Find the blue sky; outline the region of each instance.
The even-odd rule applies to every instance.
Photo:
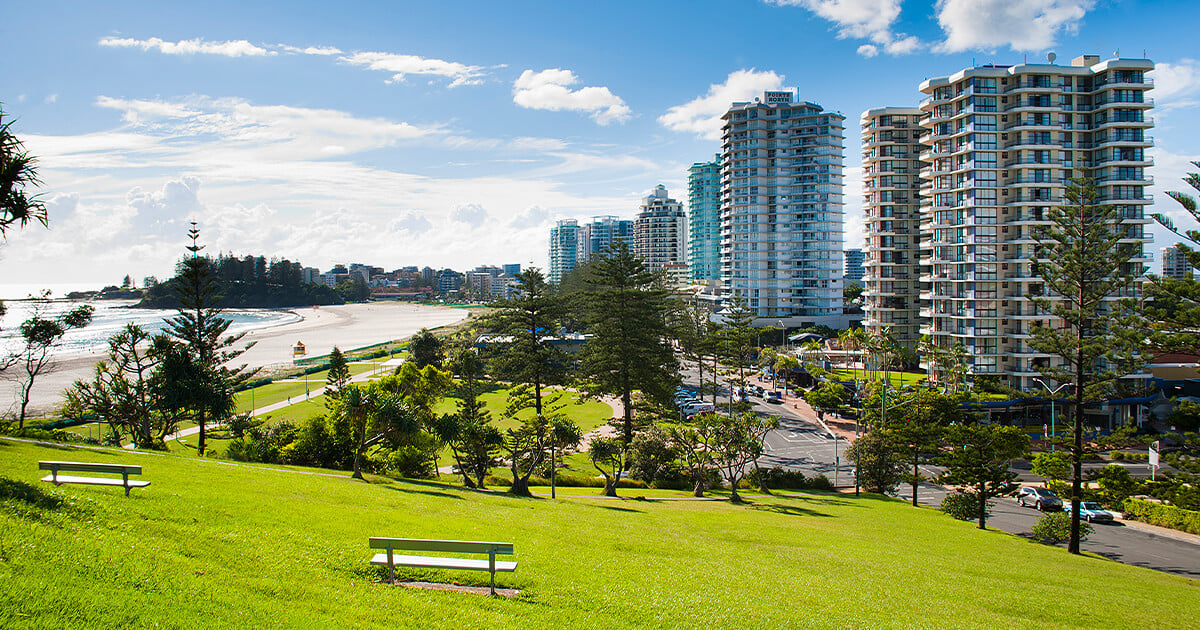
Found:
[[[777,87],[799,87],[801,97],[847,115],[847,248],[861,244],[861,182],[858,117],[868,107],[917,104],[919,82],[975,64],[1037,62],[1053,49],[1062,64],[1081,54],[1147,56],[1155,61],[1155,211],[1178,214],[1163,190],[1182,190],[1180,178],[1200,156],[1200,51],[1194,41],[1200,2],[1180,1],[1060,0],[751,0],[642,2],[39,2],[7,6],[0,30],[0,101],[30,151],[39,156],[52,227],[12,233],[0,249],[0,271],[7,282],[116,282],[122,275],[167,277],[182,251],[187,220],[198,220],[210,251],[275,255],[325,269],[337,262],[363,262],[391,268],[412,264],[459,268],[516,262],[545,266],[548,230],[556,219],[611,214],[632,217],[642,196],[659,182],[686,199],[686,167],[717,152],[717,118],[729,104]]]

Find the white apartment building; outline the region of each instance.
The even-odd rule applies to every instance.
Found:
[[[682,204],[670,197],[666,188],[660,183],[648,196],[644,197],[638,214],[634,222],[634,253],[643,259],[648,269],[657,270],[670,266],[687,265],[687,218]]]
[[[843,233],[843,170],[844,116],[810,102],[799,101],[794,90],[766,91],[760,100],[732,104],[723,117],[721,165],[722,193],[721,205],[722,271],[723,293],[728,297],[742,297],[756,316],[756,324],[795,327],[823,324],[838,328],[845,326],[841,285]]]
[[[1187,274],[1194,273],[1182,251],[1173,246],[1161,248],[1162,263],[1161,274],[1162,278],[1177,279],[1183,279]]]
[[[943,348],[961,342],[969,353],[972,373],[1000,375],[1015,387],[1033,391],[1038,367],[1047,365],[1051,358],[1029,348],[1030,326],[1034,321],[1050,322],[1046,314],[1037,312],[1027,296],[1040,294],[1045,287],[1031,272],[1032,231],[1046,224],[1049,208],[1065,204],[1064,193],[1071,177],[1085,175],[1096,179],[1100,203],[1118,207],[1128,242],[1142,247],[1151,240],[1146,230],[1150,159],[1145,153],[1153,141],[1145,132],[1154,125],[1147,113],[1154,105],[1146,95],[1153,83],[1144,76],[1155,64],[1146,59],[1108,59],[1084,55],[1067,66],[1049,63],[975,67],[924,81],[919,90],[928,97],[919,105],[922,116],[921,226],[928,238],[927,289],[920,294],[922,331]],[[881,219],[874,222],[876,243],[887,235]],[[874,308],[868,317],[912,312]],[[912,264],[899,263],[892,271],[912,274]],[[921,251],[918,246],[900,260],[910,260]],[[1139,274],[1148,257],[1132,263]]]
[[[866,242],[863,265],[864,305],[864,327],[874,331],[888,327],[897,342],[915,350],[920,337],[921,308],[928,305],[921,303],[920,262],[930,254],[922,249],[920,180],[922,143],[921,110],[917,108],[887,107],[865,111],[861,116]]]
[[[549,241],[549,267],[548,282],[556,284],[576,267],[578,259],[580,228],[576,219],[564,219],[557,222],[556,226],[551,229]]]

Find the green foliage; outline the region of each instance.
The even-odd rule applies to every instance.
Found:
[[[746,477],[752,486],[767,486],[773,489],[790,490],[811,490],[830,491],[834,490],[833,483],[823,474],[818,474],[813,477],[805,477],[802,471],[789,470],[776,466],[769,469],[753,469]]]
[[[504,443],[503,433],[490,423],[490,413],[479,398],[480,389],[479,374],[482,368],[482,364],[473,350],[464,347],[455,356],[454,367],[460,378],[456,391],[459,400],[456,413],[440,415],[435,422],[434,434],[450,448],[467,487],[483,487],[489,470],[500,463],[498,456]]]
[[[589,393],[598,395],[607,394],[621,397],[624,409],[620,440],[627,449],[633,438],[633,392],[638,391],[663,405],[669,405],[673,389],[679,381],[677,360],[670,342],[670,327],[672,304],[669,293],[661,288],[658,275],[648,270],[642,260],[633,255],[626,243],[620,241],[600,255],[591,267],[587,280],[590,288],[582,293],[577,306],[591,336],[579,355],[579,372]]]
[[[1129,496],[1143,492],[1143,485],[1140,481],[1133,479],[1128,470],[1123,466],[1115,464],[1110,464],[1093,473],[1094,479],[1099,487],[1097,494],[1100,502],[1114,509],[1119,509]]]
[[[990,517],[991,502],[985,502],[981,506],[979,495],[960,491],[947,493],[940,505],[940,510],[955,519],[966,521],[971,521],[979,518],[980,513]]]
[[[531,388],[535,412],[540,415],[543,411],[543,390],[545,386],[565,382],[568,364],[567,358],[551,340],[561,325],[567,309],[565,303],[546,282],[542,272],[536,268],[528,268],[517,275],[518,287],[514,298],[494,301],[495,313],[484,323],[491,332],[507,337],[508,341],[499,344],[490,363],[490,369],[493,374],[520,384],[528,384]]]
[[[1064,512],[1052,512],[1041,517],[1035,525],[1031,528],[1030,537],[1034,540],[1043,544],[1053,545],[1070,540],[1071,536],[1071,515]],[[1079,526],[1079,540],[1086,540],[1094,530],[1088,522],[1081,522]]]
[[[1070,474],[1070,466],[1071,462],[1069,454],[1064,451],[1047,451],[1036,454],[1033,460],[1032,467],[1033,473],[1048,480],[1056,481],[1066,479]]]
[[[675,445],[671,442],[669,433],[665,430],[655,426],[637,433],[631,445],[629,471],[630,476],[648,483],[668,483],[680,479],[680,472],[677,462],[679,454]]]
[[[1147,295],[1150,299],[1148,313],[1154,322],[1154,343],[1164,350],[1191,353],[1200,353],[1200,308],[1200,284],[1191,273],[1181,279],[1157,278],[1147,287]],[[1200,232],[1194,228],[1181,231],[1165,214],[1154,214],[1153,218],[1184,241],[1176,244],[1192,268],[1200,267],[1200,252],[1196,251],[1196,246],[1200,244]],[[1200,222],[1200,211],[1195,198],[1184,192],[1170,191],[1166,194],[1174,199],[1190,216],[1193,223]],[[1182,180],[1196,191],[1200,191],[1200,173],[1190,172]],[[1192,161],[1193,165],[1200,169],[1200,161]]]
[[[1134,498],[1127,498],[1122,507],[1126,517],[1156,525],[1200,535],[1200,511],[1188,510],[1175,506],[1152,502]]]
[[[444,358],[442,339],[435,335],[426,328],[423,328],[411,338],[408,347],[411,356],[411,360],[419,369],[431,365],[435,367],[440,367]]]
[[[1200,402],[1189,400],[1175,400],[1175,406],[1166,419],[1167,423],[1176,430],[1182,432],[1194,432],[1200,429]]]
[[[242,258],[223,254],[214,259],[204,257],[203,261],[212,271],[217,288],[216,305],[222,308],[272,308],[320,305],[339,305],[345,302],[335,289],[322,283],[304,282],[301,274],[302,264],[284,259],[272,259],[268,261],[265,257],[248,255]],[[185,280],[178,275],[162,283],[151,277],[144,280],[144,290],[138,307],[171,309],[178,308],[177,285]]]
[[[339,297],[345,302],[363,302],[367,300],[371,297],[371,291],[366,281],[360,276],[356,275],[351,279],[341,281],[336,284],[335,290]]]
[[[846,457],[855,464],[858,484],[866,491],[880,494],[884,494],[895,491],[900,482],[904,469],[904,463],[899,461],[881,430],[871,430],[857,438],[845,452]]]
[[[1010,461],[1025,456],[1029,448],[1029,437],[1018,428],[995,425],[954,425],[945,430],[943,442],[947,447],[937,458],[937,462],[947,469],[938,479],[939,483],[963,487],[964,491],[977,497],[979,512],[977,516],[980,530],[986,527],[987,511],[987,501],[994,497],[1013,491],[1016,487],[1016,474],[1010,471]]]
[[[44,226],[48,225],[46,207],[39,195],[30,194],[30,190],[41,184],[37,171],[36,159],[25,151],[23,144],[11,131],[12,120],[4,121],[4,112],[0,109],[0,238],[6,238],[9,229],[15,226],[21,228],[31,222],[40,223]]]
[[[19,370],[16,378],[18,386],[18,427],[23,428],[33,387],[38,376],[53,369],[50,352],[62,339],[68,331],[88,326],[94,309],[91,305],[81,305],[54,317],[46,316],[49,292],[45,291],[33,304],[32,317],[21,323],[18,330],[22,345],[13,356],[0,358],[0,370],[15,364]],[[5,224],[0,217],[0,228]]]
[[[833,381],[826,381],[820,386],[804,394],[805,401],[822,415],[826,413],[837,413],[850,399],[850,393],[840,384]]]
[[[339,393],[344,389],[349,382],[351,377],[347,361],[341,350],[335,344],[329,356],[328,371],[326,378],[326,395],[332,398],[337,398]]]

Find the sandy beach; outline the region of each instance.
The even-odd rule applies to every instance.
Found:
[[[243,339],[244,343],[256,342],[255,346],[238,359],[251,366],[269,369],[291,365],[293,345],[298,341],[304,344],[310,357],[328,354],[335,344],[344,351],[408,337],[423,328],[434,328],[455,323],[468,317],[471,310],[388,302],[314,308],[288,309],[300,316],[301,320],[251,331]],[[55,371],[37,378],[31,398],[31,408],[44,411],[52,409],[61,403],[61,393],[76,380],[91,377],[94,364],[104,357],[90,354],[64,356],[56,360]],[[11,412],[17,409],[16,383],[9,381],[2,384],[5,403],[0,411]]]

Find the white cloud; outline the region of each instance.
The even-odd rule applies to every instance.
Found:
[[[894,55],[910,54],[925,46],[917,37],[893,32],[892,28],[900,16],[902,0],[766,0],[770,4],[801,7],[835,24],[838,30],[838,38],[868,39],[872,43],[860,46],[856,51],[864,57],[875,57],[881,50]]]
[[[340,61],[353,65],[362,66],[372,70],[379,70],[393,73],[388,82],[403,82],[408,75],[421,75],[438,76],[452,79],[450,87],[479,84],[483,81],[484,68],[480,66],[465,65],[461,63],[415,56],[380,52],[359,52],[347,56],[339,57]]]
[[[514,217],[509,223],[510,227],[520,230],[539,227],[545,225],[550,217],[550,212],[546,209],[537,205],[528,207],[528,208]]]
[[[1157,63],[1153,73],[1155,84],[1152,94],[1156,102],[1156,106],[1169,109],[1194,106],[1200,103],[1197,99],[1200,95],[1200,62],[1193,59],[1182,59],[1175,63]]]
[[[1095,0],[939,0],[936,8],[938,21],[946,35],[946,40],[935,48],[940,52],[960,52],[970,50],[992,50],[1006,45],[1015,51],[1039,51],[1053,46],[1059,33],[1075,33],[1081,20],[1095,5]]]
[[[488,217],[488,213],[484,207],[476,203],[458,205],[450,214],[450,219],[453,221],[473,226],[477,226],[483,223]]]
[[[268,56],[277,54],[276,52],[243,40],[208,42],[201,39],[182,40],[177,42],[168,42],[156,37],[143,40],[128,38],[106,37],[100,40],[99,44],[106,47],[125,48],[139,48],[144,51],[156,50],[164,54],[188,55],[209,54],[231,57],[252,56]]]
[[[59,94],[55,93],[49,95],[44,98],[44,104],[53,104],[57,102]]]
[[[288,53],[313,55],[318,56],[330,56],[343,54],[342,50],[338,48],[330,46],[317,46],[299,47],[283,44],[278,44],[274,46]]]
[[[537,72],[527,69],[513,83],[513,101],[519,106],[532,109],[559,111],[563,110],[588,112],[598,124],[605,125],[613,122],[622,123],[631,116],[631,110],[620,97],[616,96],[606,87],[588,86],[573,90],[569,87],[580,81],[571,71],[555,68]]]
[[[727,111],[733,102],[744,102],[761,95],[764,91],[780,89],[783,83],[784,77],[772,71],[761,72],[752,69],[735,71],[729,75],[723,84],[711,84],[708,93],[684,104],[671,107],[667,112],[658,118],[659,123],[671,130],[696,133],[707,139],[719,141],[722,127],[721,116]]]

